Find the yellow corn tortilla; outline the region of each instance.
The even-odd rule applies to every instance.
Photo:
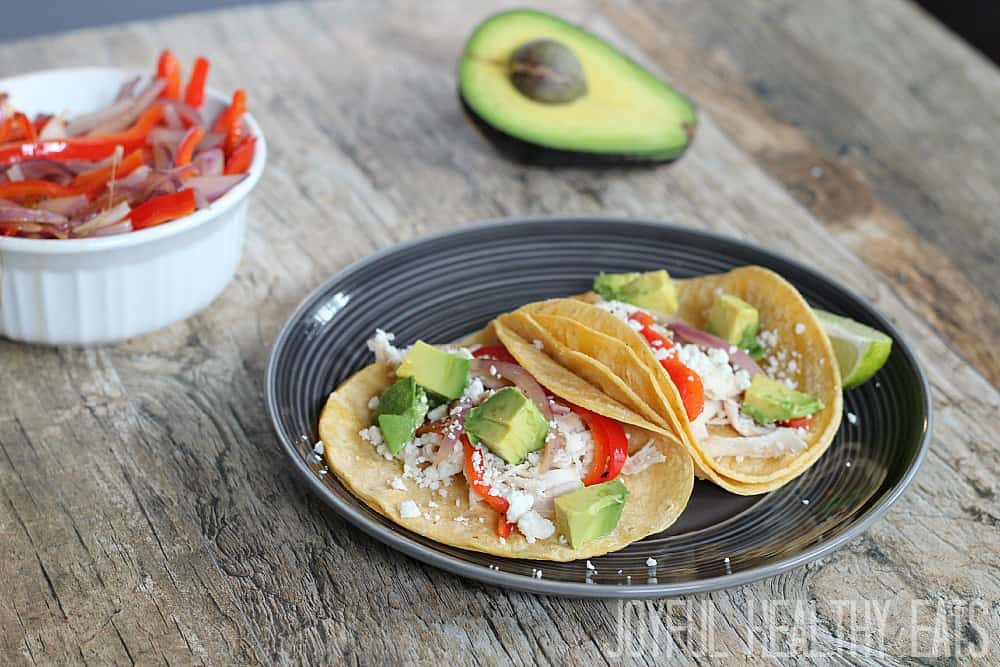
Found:
[[[807,447],[798,453],[767,459],[744,457],[741,462],[734,457],[709,458],[701,449],[693,434],[678,391],[642,336],[626,323],[606,311],[586,302],[596,300],[596,295],[589,294],[577,299],[556,299],[529,305],[519,309],[541,323],[548,323],[550,331],[601,363],[620,378],[634,378],[637,372],[635,360],[622,350],[627,347],[642,366],[655,380],[655,389],[642,381],[632,385],[669,423],[675,433],[685,441],[694,461],[696,475],[709,479],[731,492],[747,495],[765,492],[779,487],[800,474],[819,458],[834,439],[842,414],[841,380],[832,347],[820,324],[806,302],[792,285],[771,270],[750,266],[725,273],[678,281],[679,317],[696,327],[703,328],[708,310],[719,292],[732,294],[753,305],[760,312],[761,330],[775,330],[778,336],[778,350],[799,352],[798,369],[793,375],[800,390],[820,398],[826,407],[812,419],[806,438]],[[566,334],[569,321],[577,323],[570,334]],[[797,334],[794,328],[802,324],[802,332]],[[760,365],[767,367],[766,357]]]
[[[676,520],[688,502],[693,486],[693,466],[686,450],[672,434],[668,437],[640,427],[664,430],[616,402],[607,399],[591,385],[539,352],[532,343],[495,323],[482,332],[464,340],[463,344],[495,342],[498,332],[510,351],[540,382],[559,397],[625,424],[630,436],[630,447],[636,450],[651,440],[667,459],[637,474],[622,476],[629,493],[618,527],[610,534],[575,549],[554,537],[530,543],[516,530],[502,543],[496,535],[497,513],[480,501],[470,505],[469,488],[462,474],[455,476],[445,494],[417,487],[413,480],[406,479],[407,490],[392,489],[389,482],[402,475],[402,463],[381,457],[374,447],[359,436],[359,431],[372,425],[368,400],[383,393],[396,378],[390,367],[383,363],[372,364],[353,375],[330,396],[320,417],[319,430],[327,466],[361,501],[399,525],[441,543],[499,556],[555,561],[568,561],[587,558],[618,550],[639,539],[664,530]],[[420,517],[401,518],[398,505],[405,500],[415,501],[423,513]]]

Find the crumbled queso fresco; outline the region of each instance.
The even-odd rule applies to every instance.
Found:
[[[399,505],[399,510],[401,518],[415,518],[420,516],[421,514],[419,507],[413,500],[404,500]]]
[[[720,400],[736,396],[743,392],[750,384],[750,378],[747,372],[741,369],[735,369],[730,362],[729,353],[725,350],[717,348],[706,349],[692,344],[675,346],[679,360],[700,376],[706,393],[706,397]]]

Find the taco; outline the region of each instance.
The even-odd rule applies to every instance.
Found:
[[[326,466],[362,501],[399,525],[443,544],[502,556],[557,561],[587,558],[616,550],[671,525],[687,504],[693,485],[693,465],[684,447],[652,410],[642,414],[616,400],[547,355],[540,340],[526,339],[494,322],[487,329],[457,344],[435,346],[419,341],[405,350],[394,347],[392,335],[379,330],[367,344],[375,354],[375,363],[355,373],[331,394],[320,417],[319,429]]]
[[[771,270],[749,266],[723,273],[673,282],[664,270],[645,274],[603,274],[595,280],[595,291],[574,299],[557,299],[528,305],[497,320],[520,332],[545,330],[559,343],[587,358],[586,364],[566,359],[567,368],[577,373],[614,375],[664,420],[686,445],[694,461],[696,475],[705,478],[734,493],[749,495],[774,490],[803,472],[822,455],[834,439],[842,414],[841,380],[834,351],[816,316],[794,287]],[[624,403],[630,397],[605,381],[607,395]]]

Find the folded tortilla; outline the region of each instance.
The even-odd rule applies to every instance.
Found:
[[[411,480],[405,480],[406,490],[394,489],[390,482],[403,474],[401,461],[382,458],[371,443],[361,438],[358,431],[371,426],[370,398],[381,395],[396,379],[393,370],[385,363],[376,363],[357,372],[331,394],[318,422],[327,466],[352,493],[376,511],[404,528],[441,543],[499,556],[555,561],[567,561],[589,558],[613,551],[669,527],[685,508],[692,490],[694,477],[692,461],[678,438],[661,424],[654,412],[648,411],[651,421],[631,408],[604,395],[599,388],[552,359],[534,345],[534,339],[526,339],[496,322],[481,332],[463,341],[462,345],[504,343],[508,350],[542,385],[559,398],[623,423],[630,436],[630,450],[652,441],[667,460],[652,465],[637,474],[622,476],[630,494],[614,532],[575,549],[553,537],[530,543],[516,530],[503,542],[496,535],[497,513],[483,502],[470,502],[470,490],[462,473],[454,477],[444,496],[428,488],[420,488]],[[405,518],[400,515],[400,503],[414,500],[423,512],[419,517]],[[556,351],[555,341],[549,351]],[[559,358],[570,351],[560,351]]]
[[[842,415],[842,387],[836,358],[829,340],[808,304],[793,286],[771,270],[749,265],[726,273],[675,281],[679,302],[678,316],[689,324],[704,330],[707,312],[719,293],[731,294],[754,306],[760,314],[760,329],[776,331],[779,350],[800,355],[797,369],[789,374],[801,390],[820,399],[825,407],[812,418],[805,437],[806,449],[775,458],[708,457],[692,432],[679,392],[640,333],[604,309],[591,305],[598,297],[592,293],[569,299],[555,299],[528,305],[497,320],[522,333],[545,331],[559,344],[577,352],[580,358],[564,358],[566,368],[599,384],[610,398],[628,405],[636,397],[645,402],[663,425],[683,442],[694,460],[695,474],[739,495],[753,495],[776,489],[801,474],[823,454],[835,438]]]

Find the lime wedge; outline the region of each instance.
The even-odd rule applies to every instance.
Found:
[[[856,387],[869,379],[885,364],[891,351],[892,339],[880,331],[846,318],[818,309],[813,309],[831,341],[840,369],[844,388]]]

